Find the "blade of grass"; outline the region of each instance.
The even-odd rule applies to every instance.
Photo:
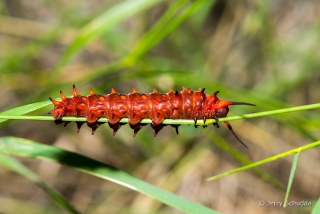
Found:
[[[14,155],[50,161],[66,165],[88,174],[105,179],[131,189],[146,195],[184,212],[188,213],[215,214],[217,212],[197,203],[190,201],[172,193],[154,186],[135,177],[110,165],[89,158],[76,153],[71,152],[51,146],[40,144],[30,140],[12,137],[2,137],[0,140],[0,151],[4,153]]]
[[[240,163],[243,165],[247,165],[252,163],[252,161],[250,161],[246,155],[245,155],[240,151],[235,148],[230,144],[226,141],[216,134],[210,131],[205,131],[205,136],[219,148],[227,153]],[[258,176],[275,187],[276,187],[283,190],[285,189],[285,186],[280,182],[269,174],[261,169],[257,167],[258,168],[253,168],[252,171]]]
[[[300,111],[308,110],[318,108],[320,108],[320,103],[316,104],[313,104],[295,107],[281,109],[269,111],[260,112],[256,113],[242,115],[223,118],[219,118],[220,122],[237,120],[253,118],[278,114]],[[51,121],[55,119],[50,116],[24,116],[8,115],[4,115],[4,111],[0,116],[0,119],[4,119],[27,120],[46,120]],[[178,119],[165,119],[162,124],[171,124],[190,125],[194,125],[194,120]],[[85,122],[87,118],[83,117],[64,117],[61,121],[76,121]],[[208,125],[216,122],[216,119],[207,119],[205,124]],[[147,124],[152,123],[151,119],[143,119],[140,123]],[[129,122],[128,118],[123,118],[119,121],[125,124]],[[108,118],[101,118],[97,121],[102,122],[108,122]],[[196,125],[204,125],[203,120],[198,120]],[[49,105],[50,101],[43,102],[43,106]],[[38,109],[38,105],[42,103],[36,103],[36,108],[34,110]],[[6,112],[10,111],[15,109],[13,109],[6,111]],[[23,108],[21,107],[16,108],[17,109]]]
[[[52,104],[50,101],[42,101],[44,102],[39,102],[22,106],[11,109],[0,113],[1,116],[7,115],[16,116],[25,114],[36,110],[49,105]],[[8,119],[2,118],[0,118],[0,123],[5,121]]]
[[[271,162],[280,158],[282,158],[292,154],[310,149],[320,145],[320,141],[318,141],[307,145],[290,150],[279,154],[253,163],[242,167],[236,168],[238,169],[231,170],[227,172],[214,176],[211,177],[206,180],[210,181],[213,180],[233,174],[239,172],[249,169],[253,168],[260,165]]]
[[[180,0],[173,3],[161,18],[153,26],[150,30],[143,35],[141,39],[136,45],[131,53],[122,59],[114,62],[111,65],[103,66],[93,71],[85,77],[87,81],[98,78],[108,73],[113,72],[117,69],[120,70],[120,69],[132,67],[135,63],[163,39],[176,29],[178,27],[188,18],[192,15],[199,9],[208,5],[208,4],[212,4],[213,0],[209,1],[205,1],[203,0],[199,1],[195,1],[182,12],[175,17],[174,17],[178,12],[182,10],[186,3],[190,3],[185,0]]]
[[[203,0],[194,1],[188,6],[183,10],[187,1],[183,0],[182,1],[178,1],[170,7],[167,11],[161,18],[153,27],[150,31],[147,32],[137,44],[133,51],[129,56],[125,58],[125,61],[129,63],[134,63],[136,60],[141,58],[148,51],[157,44],[164,38],[172,32],[179,26],[188,18],[202,6],[213,3],[211,1]]]
[[[17,173],[32,181],[33,182],[45,191],[51,198],[54,203],[59,206],[66,211],[70,213],[76,214],[80,213],[69,203],[68,202],[60,193],[48,185],[40,178],[26,167],[16,160],[7,155],[0,153],[0,164],[8,169]]]
[[[73,56],[79,52],[87,43],[96,37],[107,31],[107,30],[120,22],[125,20],[137,13],[147,9],[165,0],[152,0],[154,1],[146,0],[127,0],[116,5],[99,16],[93,20],[88,24],[82,28],[78,35],[62,57],[59,63],[58,62],[58,67],[64,66],[66,64],[71,60]]]
[[[129,55],[123,60],[127,62],[127,64],[132,64],[136,60],[140,58],[144,54],[153,47],[157,40],[159,41],[161,38],[160,34],[162,29],[165,29],[166,27],[177,13],[179,12],[188,1],[186,0],[178,0],[180,1],[175,1],[161,17],[152,27],[149,31],[145,33],[139,41],[138,41],[130,55]]]
[[[286,207],[286,206],[288,199],[288,198],[290,191],[293,181],[294,176],[296,169],[297,165],[300,152],[297,152],[294,158],[291,170],[289,179],[287,188],[285,197],[284,202],[284,206],[282,207]]]
[[[319,214],[320,212],[320,198],[319,198],[316,204],[313,209],[311,214]]]

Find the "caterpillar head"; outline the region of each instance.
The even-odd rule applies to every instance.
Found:
[[[239,102],[220,100],[217,96],[217,95],[219,92],[220,91],[216,91],[213,95],[208,95],[205,102],[204,109],[204,114],[207,118],[216,119],[226,117],[229,111],[229,106],[232,105],[247,105],[254,106],[256,105],[244,102]]]
[[[216,119],[217,122],[218,122],[219,117],[220,118],[226,117],[229,111],[229,106],[232,105],[245,105],[256,106],[256,105],[244,102],[225,101],[218,98],[217,95],[220,91],[216,91],[213,95],[208,95],[206,101],[205,100],[204,113],[204,117],[212,119]],[[240,139],[233,130],[229,122],[225,121],[224,123],[226,124],[228,128],[240,143],[244,145],[244,146],[248,148]],[[217,123],[214,123],[215,126],[218,127]]]

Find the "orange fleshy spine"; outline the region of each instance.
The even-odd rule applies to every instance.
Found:
[[[67,100],[67,97],[61,92],[63,91],[60,91],[60,95],[62,100],[63,101]]]
[[[53,99],[54,98],[49,97],[50,101],[55,105],[53,106],[57,106],[61,103],[60,102]]]
[[[93,90],[90,88],[89,91],[90,95],[94,95],[95,94]]]
[[[79,94],[77,93],[75,85],[73,85],[73,95],[75,96],[79,96]]]
[[[128,118],[130,127],[134,130],[134,137],[145,124],[140,123],[142,119],[147,118],[152,120],[151,126],[154,130],[155,137],[164,126],[162,123],[164,119],[193,119],[195,127],[198,127],[196,120],[203,119],[205,124],[207,119],[216,119],[215,127],[218,127],[218,119],[227,116],[230,105],[247,105],[254,106],[256,105],[244,102],[225,101],[218,98],[217,95],[220,91],[216,91],[213,95],[208,95],[204,93],[205,88],[200,88],[196,91],[183,87],[181,93],[170,88],[168,93],[160,93],[155,89],[150,93],[146,94],[140,93],[133,87],[132,93],[126,94],[117,93],[113,87],[111,93],[106,95],[95,94],[91,88],[89,96],[80,96],[73,84],[73,98],[68,98],[60,90],[61,102],[55,100],[50,97],[49,98],[54,105],[54,109],[50,112],[56,119],[57,124],[65,116],[69,116],[86,117],[87,124],[92,130],[92,135],[102,123],[96,121],[102,117],[108,118],[108,124],[113,130],[113,135],[115,135],[119,129],[124,124],[119,122],[123,118]],[[234,132],[229,122],[225,122],[228,128],[240,143],[247,147]],[[77,132],[79,132],[83,122],[77,122]],[[176,130],[177,135],[179,125],[172,125]],[[205,129],[206,124],[202,125]]]

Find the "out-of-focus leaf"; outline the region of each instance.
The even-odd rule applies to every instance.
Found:
[[[319,198],[316,204],[313,209],[311,214],[319,214],[320,212],[320,198]]]
[[[154,1],[146,0],[127,0],[116,5],[99,16],[90,22],[90,23],[83,27],[76,38],[67,50],[61,59],[59,66],[63,66],[79,51],[90,41],[101,34],[107,31],[111,27],[119,23],[120,22],[125,20],[137,13],[147,9],[165,0],[152,0]]]
[[[47,160],[69,166],[86,173],[108,180],[146,195],[184,212],[188,213],[215,214],[217,212],[204,206],[183,198],[170,192],[161,189],[143,181],[131,175],[112,166],[81,155],[51,146],[40,144],[26,139],[11,137],[2,137],[0,140],[0,151],[4,153],[14,155],[38,159]]]
[[[79,213],[61,194],[51,187],[46,184],[43,180],[30,170],[19,162],[13,158],[4,154],[0,153],[0,164],[5,167],[21,175],[30,180],[43,189],[51,198],[56,204],[66,211],[70,213],[76,214]]]

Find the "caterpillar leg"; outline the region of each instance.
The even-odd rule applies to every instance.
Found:
[[[175,128],[177,136],[179,134],[178,127],[181,125],[170,125]]]
[[[64,127],[65,127],[72,121],[65,121],[64,123]]]
[[[194,117],[194,126],[198,125],[197,124],[197,117]]]
[[[59,125],[63,123],[64,122],[60,119],[55,119],[54,122],[56,125]]]
[[[216,128],[220,128],[219,127],[218,123],[213,123],[213,124]]]
[[[112,124],[108,122],[109,127],[113,129],[113,136],[115,136],[117,132],[120,128],[121,126],[127,124],[125,123],[121,123],[119,122]]]
[[[162,128],[166,126],[166,125],[161,124],[157,125],[155,125],[151,124],[151,127],[155,130],[154,135],[155,138],[161,129],[162,131]]]
[[[86,122],[76,122],[77,128],[77,133],[79,133],[81,128],[81,126]]]
[[[92,130],[92,134],[93,136],[95,132],[100,125],[105,124],[101,122],[88,123],[87,121],[87,126],[91,128]]]
[[[203,116],[203,121],[204,123],[203,128],[206,128],[207,126],[206,124],[205,126],[206,120],[206,116]]]
[[[134,124],[136,125],[129,124],[132,129],[134,129],[134,136],[133,134],[134,138],[138,132],[143,126],[148,125],[146,124],[136,123],[138,124]]]
[[[198,128],[197,121],[197,117],[194,117],[194,127],[197,128]]]
[[[212,124],[217,128],[219,128],[218,121],[219,123],[219,117],[216,115],[214,115],[214,120],[215,118],[216,122]]]

